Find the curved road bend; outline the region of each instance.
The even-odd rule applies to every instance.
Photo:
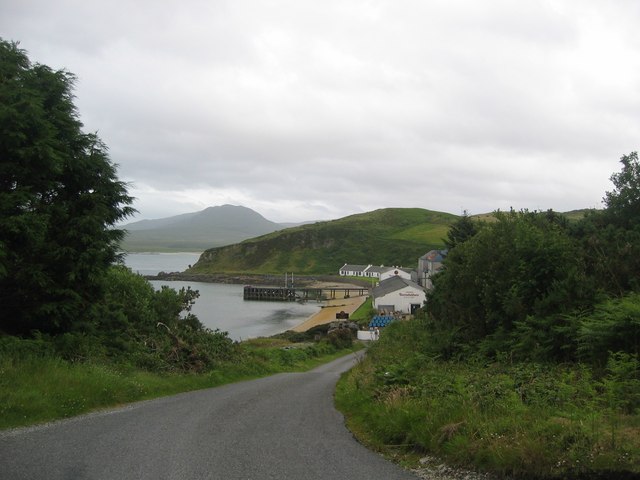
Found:
[[[344,426],[342,415],[333,407],[333,393],[338,376],[353,365],[356,357],[350,355],[309,372],[285,374],[133,404],[125,408],[92,414],[41,426],[0,432],[0,480],[77,479],[180,479],[188,480],[211,479],[300,479],[401,480],[418,478],[358,444]]]

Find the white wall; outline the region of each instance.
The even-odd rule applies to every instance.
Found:
[[[411,278],[411,274],[403,270],[397,269],[396,270],[395,268],[388,271],[384,272],[380,275],[380,281],[382,281],[388,278],[395,276],[406,279],[407,280],[412,280]]]
[[[374,299],[374,308],[378,308],[379,305],[395,305],[395,311],[400,311],[404,313],[411,313],[411,304],[418,304],[422,306],[426,299],[426,293],[422,290],[408,286],[406,287]]]
[[[368,330],[358,330],[357,335],[358,340],[375,340],[374,335],[373,337],[373,332]]]

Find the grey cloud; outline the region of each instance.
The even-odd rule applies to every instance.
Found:
[[[420,207],[459,213],[463,208],[475,213],[512,207],[568,209],[598,206],[621,155],[636,149],[640,123],[639,34],[633,22],[640,10],[634,2],[579,1],[514,3],[506,0],[437,2],[341,1],[314,2],[286,0],[269,1],[91,2],[28,0],[0,6],[0,27],[7,39],[20,40],[33,60],[78,74],[77,103],[87,130],[96,130],[107,144],[123,178],[134,185],[133,194],[139,196],[140,219],[203,209],[210,202],[245,204],[278,221],[331,218],[387,206]]]

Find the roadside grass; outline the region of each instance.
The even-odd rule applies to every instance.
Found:
[[[29,425],[70,417],[96,410],[117,406],[128,403],[246,380],[283,372],[306,371],[362,348],[359,343],[348,349],[338,349],[326,342],[302,345],[268,339],[256,339],[239,344],[239,351],[234,360],[219,364],[207,372],[198,374],[186,373],[159,374],[139,369],[123,363],[93,362],[70,362],[49,354],[17,355],[13,356],[4,352],[0,358],[0,429],[4,429]]]
[[[370,347],[366,358],[340,379],[336,393],[336,404],[345,415],[348,426],[363,443],[397,460],[414,461],[421,456],[430,455],[451,465],[522,478],[591,478],[594,474],[606,479],[640,474],[640,412],[622,407],[615,399],[616,389],[612,375],[602,374],[582,365],[518,364],[504,361],[487,364],[468,362],[446,362],[430,358],[420,352],[408,337],[411,333],[421,335],[407,322],[394,325],[394,336],[384,331],[380,341]],[[397,348],[396,336],[404,336],[407,345]]]
[[[372,303],[372,297],[368,297],[350,316],[349,320],[360,324],[367,323],[370,321],[374,314],[374,311]]]

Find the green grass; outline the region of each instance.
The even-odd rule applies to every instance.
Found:
[[[391,238],[400,240],[419,241],[433,245],[443,244],[443,239],[446,238],[449,228],[449,224],[421,224],[401,231],[391,236]]]
[[[368,297],[366,301],[355,311],[351,314],[349,320],[359,323],[369,322],[374,314],[372,302],[372,297]]]
[[[122,365],[86,363],[73,363],[48,355],[33,355],[14,357],[5,354],[0,360],[0,429],[29,425],[69,417],[96,410],[177,393],[211,387],[286,371],[305,371],[361,348],[359,344],[352,349],[337,350],[328,344],[294,344],[280,340],[258,339],[242,343],[243,352],[235,362],[223,363],[208,372],[200,374],[158,374]]]
[[[362,442],[384,453],[409,460],[426,453],[450,464],[522,478],[560,478],[598,473],[610,477],[626,472],[640,474],[640,412],[620,409],[614,404],[606,378],[601,382],[589,368],[581,365],[514,364],[497,361],[489,364],[438,361],[420,353],[419,344],[426,333],[418,330],[416,322],[400,322],[384,332],[380,341],[370,347],[367,357],[340,380],[336,393],[337,406],[346,416],[348,426]]]

